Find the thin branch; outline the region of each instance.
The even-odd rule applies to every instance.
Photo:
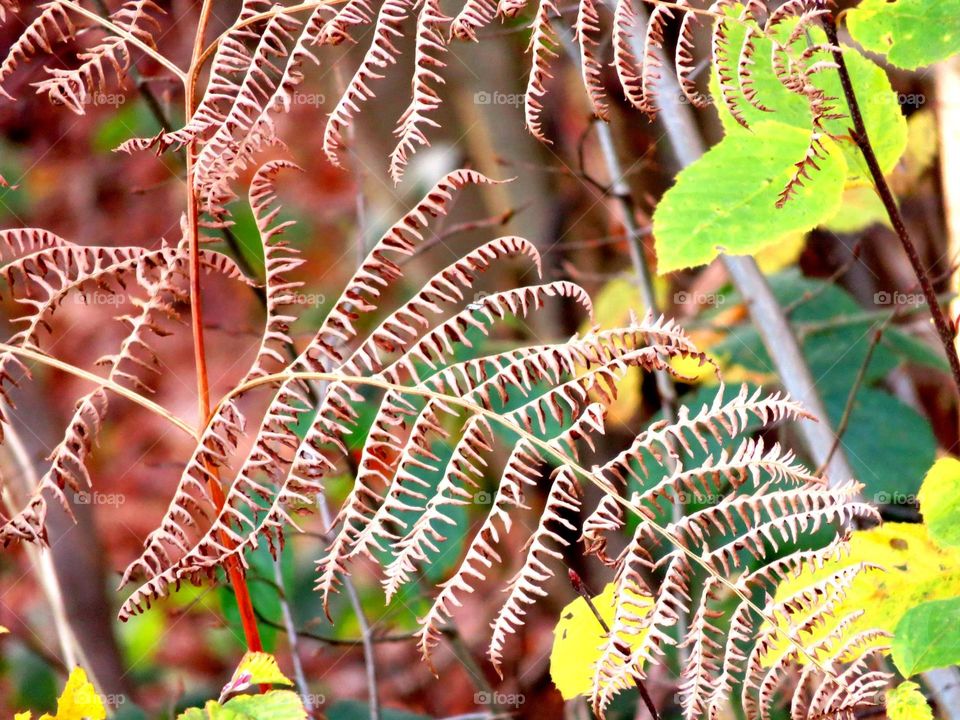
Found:
[[[361,631],[361,643],[363,647],[365,670],[368,689],[368,702],[371,720],[380,720],[381,714],[372,631],[364,611],[355,586],[350,579],[346,578],[344,584],[350,603]],[[324,493],[318,493],[317,504],[323,524],[329,533],[333,520]]]
[[[892,190],[887,182],[871,143],[839,40],[835,17],[831,15],[823,19],[823,23],[837,68],[843,91],[853,124],[850,134],[864,157],[876,190],[919,282],[921,290],[926,300],[936,329],[947,356],[956,390],[960,393],[960,358],[955,344],[956,332],[946,317],[937,299],[933,284],[915,246],[910,237]]]
[[[844,409],[835,431],[835,438],[830,450],[817,473],[821,472],[829,464],[841,445],[842,439],[848,427],[849,423],[859,390],[866,378],[869,367],[876,351],[882,340],[883,334],[892,321],[894,316],[892,313],[874,332],[867,351],[848,394]]]
[[[274,579],[277,587],[282,617],[287,635],[290,654],[293,667],[295,683],[300,693],[302,702],[308,714],[312,713],[314,706],[309,690],[299,650],[298,635],[296,631],[293,617],[284,582],[282,568],[282,555],[278,553],[273,562]]]
[[[577,572],[572,569],[568,569],[568,575],[572,585],[578,594],[585,602],[593,615],[600,625],[604,632],[609,636],[610,632],[610,628],[596,607],[589,591]],[[634,676],[635,683],[640,693],[642,699],[653,720],[659,720],[659,714],[655,705],[643,681],[638,677]]]

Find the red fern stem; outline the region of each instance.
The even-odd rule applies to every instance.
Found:
[[[195,146],[191,143],[186,149],[188,197],[187,210],[190,238],[190,290],[191,322],[196,369],[199,415],[206,426],[210,419],[210,394],[206,360],[200,277],[201,273],[199,238],[199,206],[195,178]],[[262,651],[262,644],[248,586],[238,559],[232,556],[226,561],[226,572],[237,602],[247,649],[254,652]],[[185,85],[186,122],[190,121],[196,109],[196,83],[206,30],[212,9],[212,0],[204,0],[200,13],[191,65]],[[214,469],[208,476],[207,486],[218,513],[224,507],[225,495],[219,480],[219,473]],[[233,542],[222,530],[219,534],[219,541],[227,548],[233,548]]]

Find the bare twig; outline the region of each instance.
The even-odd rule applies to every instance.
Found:
[[[279,553],[273,560],[274,577],[277,587],[283,621],[287,636],[296,685],[300,693],[302,702],[308,714],[312,712],[314,706],[304,671],[299,651],[298,634],[296,630],[292,613],[285,588],[282,569],[282,557]]]
[[[610,630],[609,626],[597,609],[589,591],[585,584],[576,571],[571,568],[567,571],[571,583],[578,595],[583,599],[594,616],[606,634],[610,635]],[[653,720],[659,720],[659,714],[655,705],[643,681],[638,677],[634,675],[634,680],[643,701]]]
[[[936,329],[947,356],[956,389],[960,394],[960,360],[955,343],[956,333],[939,304],[933,284],[916,248],[910,237],[893,193],[884,176],[867,131],[862,114],[839,41],[835,17],[831,15],[824,19],[823,23],[836,65],[853,126],[850,130],[851,136],[863,155],[878,194],[916,276],[928,305]]]
[[[361,643],[363,647],[366,676],[368,688],[368,702],[371,720],[380,720],[381,715],[375,658],[373,637],[369,623],[366,617],[355,586],[348,576],[344,580],[344,587],[361,631]],[[317,504],[323,524],[328,533],[331,528],[333,519],[324,493],[318,493]]]

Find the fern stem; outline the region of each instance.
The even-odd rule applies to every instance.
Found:
[[[6,352],[32,360],[38,363],[70,374],[113,392],[158,415],[196,439],[200,439],[196,428],[158,404],[138,393],[108,379],[40,352],[25,348],[4,343],[0,343],[0,351]]]
[[[187,211],[190,256],[189,261],[189,283],[192,333],[196,371],[199,418],[204,426],[210,422],[210,396],[204,337],[199,238],[199,199],[195,181],[196,146],[191,142],[186,149]],[[231,555],[226,564],[226,572],[237,602],[246,644],[248,651],[262,651],[262,644],[249,590],[239,561]],[[204,40],[213,5],[212,0],[203,0],[197,27],[190,67],[186,80],[185,97],[185,110],[186,122],[190,121],[196,109],[196,86]],[[207,485],[212,500],[218,513],[223,507],[226,499],[217,468],[210,468]],[[221,531],[219,535],[220,542],[231,548],[233,542],[225,532]],[[261,690],[266,691],[267,687],[262,685]]]
[[[849,109],[853,127],[850,132],[854,141],[862,153],[874,183],[875,188],[918,280],[931,314],[934,324],[948,360],[956,389],[960,394],[960,360],[955,343],[956,332],[944,313],[929,275],[909,234],[896,200],[883,172],[871,143],[840,44],[836,24],[836,18],[832,14],[824,19],[823,24],[829,42],[832,47],[832,55],[837,68],[846,102]]]

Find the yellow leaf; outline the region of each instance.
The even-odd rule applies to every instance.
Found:
[[[222,689],[221,698],[240,692],[255,684],[293,685],[293,683],[282,673],[276,660],[271,654],[263,652],[248,652],[242,658],[231,679]]]
[[[606,283],[594,300],[594,323],[601,329],[611,329],[622,327],[628,323],[631,309],[639,316],[643,316],[643,309],[638,289],[635,283],[623,278],[617,278]],[[608,410],[608,423],[627,423],[640,407],[642,376],[638,368],[630,368],[619,384],[617,398]],[[581,328],[581,332],[587,332],[592,328],[588,322]]]
[[[762,248],[754,257],[764,274],[771,275],[795,264],[798,260],[806,244],[806,233],[793,233],[775,244]]]
[[[890,225],[889,217],[883,204],[873,187],[864,185],[855,185],[845,189],[840,210],[830,219],[822,227],[837,233],[854,233],[865,229],[875,224]]]
[[[57,702],[57,711],[55,715],[44,714],[39,720],[106,720],[106,711],[101,699],[93,685],[88,681],[85,671],[79,667],[75,667],[72,671],[63,690]],[[22,714],[28,719],[30,714]]]
[[[932,711],[920,689],[918,684],[907,681],[886,692],[886,708],[888,720],[935,720]]]
[[[593,683],[594,666],[600,658],[605,638],[605,633],[584,599],[579,597],[562,609],[554,634],[554,642],[550,659],[551,678],[565,700],[590,692]],[[616,584],[611,582],[593,600],[594,605],[609,627],[613,622],[616,599]],[[638,597],[638,604],[652,607],[652,598]],[[647,633],[641,633],[631,640],[634,645],[641,642]]]
[[[639,291],[635,283],[623,278],[616,278],[606,283],[594,299],[594,322],[602,329],[612,329],[625,326],[631,309],[639,316],[643,315],[644,310],[640,297]],[[589,330],[589,326],[585,326],[584,330]]]
[[[832,616],[810,633],[801,633],[800,641],[804,647],[825,637],[844,616],[862,610],[861,615],[850,624],[848,636],[864,630],[877,629],[893,633],[900,619],[908,609],[926,601],[950,598],[960,594],[960,549],[939,548],[924,525],[901,523],[887,523],[881,527],[853,533],[848,552],[835,560],[825,563],[823,568],[814,572],[805,569],[799,576],[781,583],[775,596],[778,602],[842,568],[862,563],[880,566],[882,570],[869,569],[860,573],[852,583],[844,600],[839,603]],[[765,655],[765,663],[770,666],[788,650],[788,641],[781,636]],[[836,648],[837,642],[824,647],[818,658],[827,658]],[[781,628],[787,629],[786,620],[780,618]],[[795,624],[804,618],[794,618]]]

